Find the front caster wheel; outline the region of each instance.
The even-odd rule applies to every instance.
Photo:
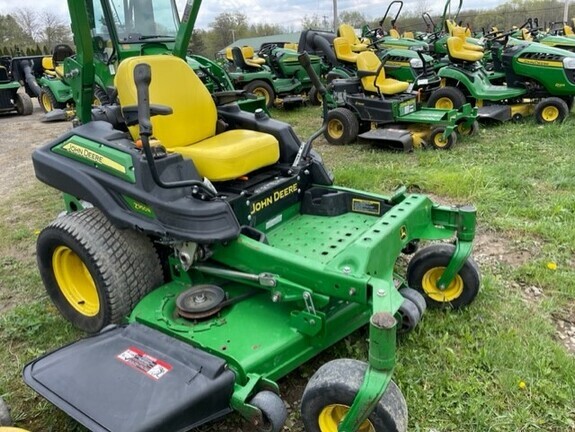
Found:
[[[438,307],[447,305],[457,309],[464,307],[473,302],[480,289],[480,274],[477,264],[469,257],[451,283],[443,289],[438,288],[437,283],[450,261],[455,249],[454,245],[444,244],[436,244],[428,247],[417,252],[409,263],[407,270],[407,280],[408,286],[420,292],[424,297],[429,307]]]
[[[259,392],[248,402],[261,410],[263,417],[263,424],[257,425],[257,432],[279,432],[282,430],[288,415],[286,407],[282,400],[278,395],[271,391],[264,390]]]
[[[437,127],[432,130],[429,136],[429,142],[433,148],[441,150],[448,150],[452,148],[456,144],[457,140],[457,135],[454,133],[452,133],[445,138],[443,136],[445,128],[441,127]]]
[[[351,359],[337,359],[329,362],[320,367],[308,382],[302,398],[301,416],[306,432],[336,432],[339,424],[346,415],[362,384],[367,367],[366,363]],[[361,424],[357,432],[405,432],[407,428],[407,408],[405,400],[398,387],[391,380],[384,394],[367,420]]]

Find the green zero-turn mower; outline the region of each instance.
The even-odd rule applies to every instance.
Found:
[[[450,64],[438,72],[446,86],[434,92],[428,101],[428,106],[447,108],[455,108],[472,101],[479,109],[479,118],[503,121],[512,119],[517,120],[534,113],[537,121],[543,124],[563,121],[570,112],[575,94],[575,54],[569,51],[531,42],[507,41],[513,30],[508,32],[500,32],[495,37],[501,41],[499,51],[494,57],[495,72],[500,71],[505,75],[505,85],[494,85],[488,73],[480,64],[482,53],[467,49],[459,37],[450,37],[447,42]]]
[[[40,104],[46,112],[59,109],[47,119],[63,119],[73,117],[73,109],[76,104],[86,105],[83,100],[89,100],[94,105],[109,103],[114,96],[107,91],[112,86],[118,65],[124,60],[134,56],[154,54],[177,54],[185,57],[186,61],[201,79],[211,93],[221,93],[215,97],[219,100],[222,92],[233,92],[234,88],[230,78],[222,67],[213,61],[201,56],[187,54],[188,46],[181,42],[186,39],[187,28],[181,26],[175,0],[132,0],[116,3],[111,0],[85,0],[72,3],[70,10],[71,26],[78,26],[78,20],[75,8],[88,9],[88,21],[84,23],[91,32],[91,38],[83,42],[92,46],[93,73],[92,78],[95,83],[93,95],[82,94],[81,90],[83,86],[78,71],[85,62],[79,56],[86,52],[86,47],[80,48],[77,40],[74,45],[81,51],[75,55],[69,46],[61,45],[56,47],[52,57],[20,59],[34,65],[25,69],[24,78],[39,99]],[[263,99],[246,98],[238,101],[242,109],[253,112],[258,108],[265,107]],[[43,63],[40,68],[33,63]],[[63,109],[68,110],[67,116]],[[80,102],[79,97],[85,98]]]
[[[227,55],[231,55],[233,62],[228,62],[232,67],[227,70],[236,88],[265,98],[267,108],[275,106],[291,107],[301,105],[309,98],[312,104],[319,104],[317,91],[313,90],[311,81],[303,67],[299,64],[297,51],[293,49],[282,46],[284,44],[264,43],[258,51],[256,56],[252,47],[233,47]],[[318,75],[324,76],[328,69],[318,56],[311,56],[312,67]]]
[[[11,69],[12,62],[10,57],[2,56],[0,59],[0,113],[10,113],[15,112],[21,115],[30,115],[33,111],[32,99],[24,92],[18,91],[21,87],[21,83],[12,76]]]
[[[480,288],[479,270],[470,257],[477,214],[472,206],[452,207],[437,205],[425,196],[399,190],[390,197],[336,186],[311,144],[323,128],[303,144],[289,125],[272,119],[262,111],[247,113],[232,103],[217,107],[202,82],[180,56],[151,55],[130,58],[120,63],[114,80],[120,105],[107,105],[107,121],[88,121],[32,154],[36,177],[64,193],[67,211],[41,231],[37,244],[38,264],[47,292],[64,317],[91,336],[36,359],[24,367],[25,383],[93,432],[185,431],[235,410],[250,422],[249,430],[280,432],[287,415],[276,381],[334,343],[363,326],[369,327],[369,357],[366,361],[339,359],[324,364],[311,378],[302,397],[302,419],[307,432],[406,431],[407,405],[392,377],[397,331],[410,331],[419,321],[427,305],[460,308],[472,303]],[[93,81],[81,75],[91,72],[91,45],[81,43],[90,35],[76,27],[75,35],[84,64],[79,70],[83,93],[91,96]],[[417,240],[452,240],[420,249],[411,259],[404,277],[393,269],[401,252],[412,253]],[[182,22],[191,29],[199,11],[200,0],[187,3]],[[301,60],[322,95],[325,91],[305,54]],[[76,7],[79,20],[88,20],[87,12]]]
[[[408,90],[408,83],[386,77],[382,63],[372,51],[365,51],[358,54],[356,60],[358,71],[356,77],[345,79],[335,79],[328,85],[329,93],[326,99],[329,110],[325,115],[327,125],[323,135],[331,144],[349,144],[359,137],[386,146],[409,151],[416,147],[425,147],[429,145],[434,148],[447,150],[454,146],[457,139],[457,132],[461,135],[472,135],[478,131],[477,110],[467,103],[456,109],[419,108],[417,98],[417,94]],[[371,129],[373,124],[377,125],[375,129]]]
[[[299,48],[300,52],[311,52],[321,57],[324,63],[328,64],[330,68],[325,80],[329,82],[337,78],[350,78],[356,76],[357,72],[356,58],[357,53],[368,50],[374,50],[384,63],[385,74],[391,78],[410,83],[410,88],[418,92],[420,100],[426,100],[430,93],[440,86],[440,80],[433,68],[433,59],[429,56],[416,49],[380,49],[378,43],[372,42],[365,44],[360,42],[351,26],[343,24],[338,27],[338,35],[331,32],[312,30],[305,30],[300,37]]]

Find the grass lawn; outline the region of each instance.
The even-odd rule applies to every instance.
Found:
[[[335,175],[337,184],[386,194],[401,184],[446,204],[474,204],[478,210],[478,236],[474,254],[483,274],[482,290],[474,304],[461,312],[428,311],[417,330],[399,339],[398,358],[394,379],[406,398],[409,409],[409,430],[426,432],[463,431],[575,431],[575,336],[559,330],[575,326],[575,118],[561,125],[541,127],[532,121],[484,127],[477,136],[461,139],[451,151],[417,150],[411,153],[390,152],[367,144],[330,146],[321,138],[315,146]],[[35,240],[38,232],[62,210],[59,193],[37,183],[27,184],[5,196],[0,212],[0,346],[0,392],[11,406],[18,426],[41,432],[84,430],[25,386],[20,377],[21,368],[30,359],[82,336],[63,320],[47,298],[35,266]],[[313,372],[322,363],[336,357],[366,358],[366,332],[358,332],[279,382],[291,409],[287,432],[304,431],[298,417],[300,393]],[[274,111],[273,116],[293,123],[301,138],[309,136],[321,123],[319,108],[304,108],[288,112]],[[199,429],[203,432],[249,430],[237,415]]]

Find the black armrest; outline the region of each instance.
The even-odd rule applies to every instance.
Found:
[[[366,71],[358,70],[357,73],[357,77],[361,79],[362,78],[372,76],[376,76],[376,72],[370,71]]]

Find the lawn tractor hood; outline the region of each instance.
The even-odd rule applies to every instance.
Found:
[[[29,363],[23,372],[25,382],[45,398],[93,432],[165,432],[184,431],[231,412],[230,401],[236,376],[227,367],[223,360],[143,325],[135,323],[127,326],[112,328],[59,349]]]

